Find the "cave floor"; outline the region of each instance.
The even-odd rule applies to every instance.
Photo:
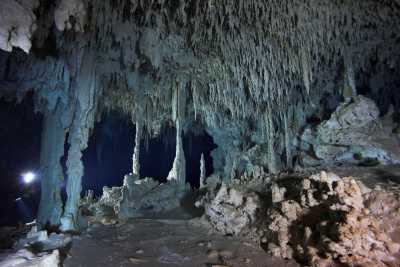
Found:
[[[192,225],[186,220],[171,220],[137,219],[122,225],[108,226],[97,226],[74,240],[73,245],[64,263],[66,267],[117,266],[210,266],[218,265],[233,267],[238,266],[260,266],[289,267],[300,266],[293,261],[287,261],[277,258],[273,258],[251,241],[227,236],[209,234],[205,229]]]

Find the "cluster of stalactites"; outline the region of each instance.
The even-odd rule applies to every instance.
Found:
[[[121,71],[113,73],[109,79],[104,79],[104,88],[109,88],[105,94],[104,105],[113,108],[118,107],[135,118],[139,112],[145,130],[150,132],[166,121],[175,121],[176,112],[169,112],[178,106],[172,101],[165,101],[174,95],[170,89],[176,81],[184,85],[187,118],[193,119],[201,118],[207,127],[214,128],[223,127],[222,114],[225,119],[256,121],[264,118],[258,127],[263,131],[271,163],[269,167],[272,171],[279,169],[273,155],[285,150],[287,165],[291,166],[291,144],[293,137],[305,122],[306,113],[316,95],[322,94],[317,84],[319,77],[327,77],[326,82],[335,82],[338,73],[330,73],[344,64],[343,84],[343,94],[355,93],[355,78],[358,71],[368,68],[369,56],[376,53],[377,47],[393,33],[390,26],[395,24],[400,11],[389,2],[359,1],[307,1],[294,0],[278,1],[243,0],[235,1],[180,1],[173,4],[168,0],[141,1],[139,0],[95,3],[87,27],[95,34],[88,44],[91,48],[114,56],[113,60],[121,60]],[[159,49],[155,58],[149,57],[150,73],[140,73],[144,75],[155,77],[153,83],[144,82],[131,73],[130,69],[137,70],[141,55],[135,54],[143,36],[149,33],[151,28],[157,30],[153,37],[161,39],[155,43],[171,41],[171,35],[184,37],[173,42],[172,49],[185,49],[193,52],[199,57],[187,66],[180,66],[169,57],[174,51]],[[386,16],[368,16],[369,10],[379,10]],[[163,62],[170,62],[173,67],[168,66],[162,67]],[[375,27],[365,27],[368,23]]]

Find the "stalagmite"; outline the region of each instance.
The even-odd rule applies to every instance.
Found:
[[[176,153],[175,158],[172,169],[171,170],[168,175],[167,180],[172,181],[176,181],[180,184],[185,184],[186,180],[186,163],[183,149],[183,145],[181,133],[182,132],[181,125],[180,121],[178,119],[176,122]]]
[[[136,125],[135,144],[133,157],[132,158],[132,174],[136,176],[140,177],[140,150],[141,134],[142,128],[141,130],[141,125],[139,121],[138,122],[137,120]]]
[[[124,179],[123,184],[126,189],[131,189],[134,185],[135,181],[139,180],[140,178],[140,145],[142,133],[142,126],[140,121],[136,119],[136,124],[135,143],[134,152],[132,158],[132,173],[127,175],[125,175]],[[123,193],[128,195],[128,192]]]
[[[186,164],[184,152],[183,147],[182,136],[182,130],[181,125],[184,118],[185,99],[185,95],[181,87],[178,85],[174,89],[173,100],[172,98],[173,103],[172,105],[173,109],[172,112],[173,118],[175,122],[176,128],[176,153],[172,169],[169,173],[167,179],[169,181],[176,181],[180,184],[185,184],[186,180]]]
[[[78,208],[82,187],[81,183],[84,170],[84,167],[81,159],[82,157],[82,151],[86,148],[88,139],[84,139],[80,136],[80,132],[83,131],[83,135],[88,135],[88,129],[81,128],[79,127],[74,129],[70,133],[69,142],[71,146],[70,147],[68,152],[67,169],[68,180],[66,189],[68,198],[67,199],[63,216],[61,219],[61,230],[63,231],[78,230],[77,218],[78,220]]]
[[[200,188],[203,188],[205,185],[206,175],[206,171],[204,155],[202,152],[201,156],[200,165]]]
[[[41,197],[37,221],[40,227],[44,227],[46,224],[55,225],[59,225],[62,212],[62,202],[60,192],[61,188],[62,170],[60,160],[64,153],[65,133],[61,118],[64,114],[63,111],[64,107],[59,104],[55,111],[47,110],[44,117],[44,121],[41,145]]]

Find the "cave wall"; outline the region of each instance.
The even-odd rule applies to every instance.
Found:
[[[130,0],[102,1],[98,0],[50,1],[41,0],[29,9],[31,21],[6,21],[1,32],[10,33],[9,37],[0,39],[2,49],[9,51],[11,45],[21,47],[25,52],[15,49],[11,52],[0,52],[0,95],[21,98],[28,91],[35,91],[38,110],[53,109],[59,103],[70,109],[74,117],[69,126],[71,149],[76,152],[76,163],[69,159],[72,176],[80,176],[79,155],[86,145],[88,136],[96,118],[104,110],[117,109],[130,115],[135,122],[140,117],[147,135],[156,135],[163,124],[176,122],[176,90],[185,97],[179,100],[183,120],[182,125],[183,130],[194,121],[202,124],[218,146],[213,153],[214,167],[226,180],[234,179],[259,167],[269,173],[292,167],[296,158],[296,138],[312,115],[323,116],[325,98],[340,99],[360,91],[366,92],[383,107],[392,102],[399,111],[398,95],[400,54],[400,4],[394,0],[367,0],[345,1],[312,0],[306,2],[298,0],[273,1],[249,0],[217,0],[200,1],[156,0],[148,1]],[[8,30],[10,22],[16,25],[29,25],[31,46],[9,41],[27,34]],[[0,3],[1,7],[15,1],[8,0]]]

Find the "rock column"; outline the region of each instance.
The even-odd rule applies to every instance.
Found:
[[[56,110],[47,110],[44,117],[42,138],[41,145],[41,154],[40,158],[41,172],[41,198],[39,208],[38,216],[37,220],[39,227],[43,227],[47,224],[54,225],[59,225],[62,212],[62,202],[60,192],[61,184],[63,175],[60,160],[64,153],[65,131],[61,121],[62,111],[63,109],[59,104]]]

